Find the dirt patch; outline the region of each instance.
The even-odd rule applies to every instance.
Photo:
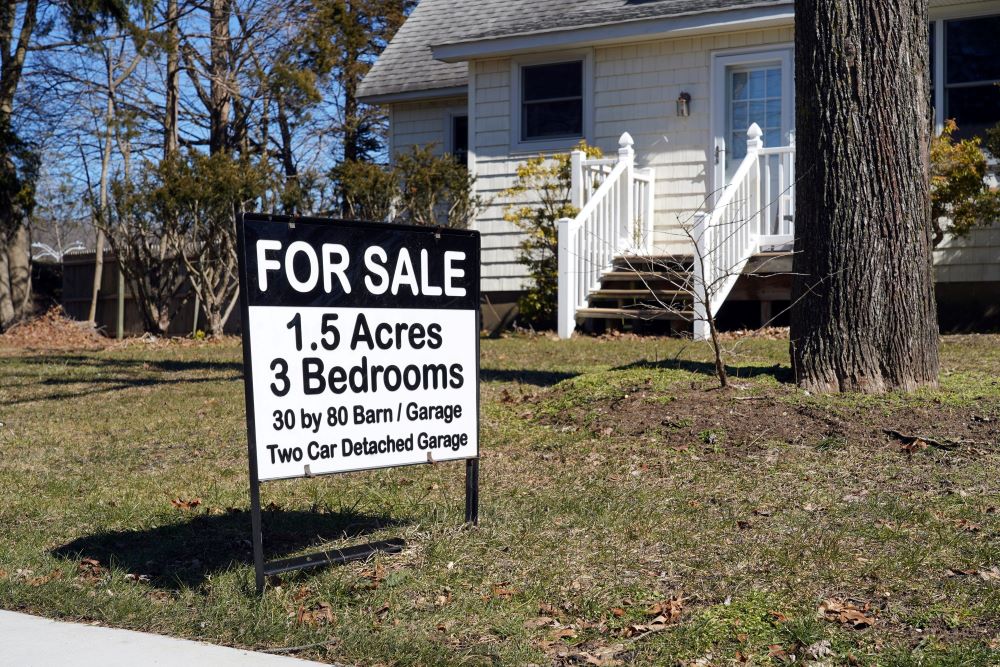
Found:
[[[103,349],[113,342],[96,331],[90,323],[73,320],[65,316],[61,308],[57,306],[40,316],[14,325],[0,336],[0,348],[10,348],[22,350],[86,350]]]
[[[1000,406],[981,405],[963,408],[926,404],[906,404],[887,410],[885,403],[874,402],[870,405],[830,402],[804,403],[799,395],[792,401],[781,388],[762,395],[743,395],[736,391],[714,390],[679,384],[667,394],[644,386],[625,388],[618,397],[589,401],[546,418],[545,422],[562,427],[583,426],[597,435],[607,437],[655,436],[658,442],[674,447],[701,445],[716,447],[764,448],[775,442],[836,448],[850,444],[893,446],[907,454],[924,447],[949,448],[991,446],[1000,442]]]

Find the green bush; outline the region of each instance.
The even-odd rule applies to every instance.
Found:
[[[434,155],[433,146],[411,148],[408,152],[397,155],[395,165],[387,166],[358,161],[348,161],[335,168],[332,175],[338,186],[344,216],[349,218],[382,221],[393,221],[425,226],[469,227],[482,205],[482,200],[474,194],[475,180],[464,165],[460,164],[450,155]]]
[[[554,325],[557,312],[558,286],[558,236],[557,221],[562,218],[574,218],[579,211],[570,202],[572,181],[570,153],[551,156],[536,156],[518,166],[514,185],[503,193],[503,197],[514,201],[506,206],[504,218],[525,233],[519,245],[519,262],[527,268],[533,283],[518,301],[521,322],[537,328],[550,328]],[[600,150],[581,141],[576,150],[584,151],[588,157],[601,157]]]
[[[932,208],[931,215],[934,247],[939,245],[946,234],[960,237],[968,234],[974,227],[1000,222],[1000,192],[987,184],[988,163],[983,148],[983,142],[979,137],[956,141],[952,135],[958,128],[953,120],[948,120],[942,134],[933,139],[931,147],[931,173],[930,184]],[[985,146],[994,157],[1000,157],[1000,125],[988,131]]]

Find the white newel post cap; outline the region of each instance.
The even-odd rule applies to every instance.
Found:
[[[626,131],[621,136],[619,140],[619,156],[622,158],[634,156],[634,141],[630,134]]]
[[[758,150],[763,148],[763,142],[761,138],[763,136],[763,132],[757,123],[752,123],[747,132],[747,142],[748,150]]]

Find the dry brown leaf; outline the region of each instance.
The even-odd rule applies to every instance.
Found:
[[[385,574],[384,567],[381,563],[376,563],[370,568],[364,568],[358,573],[362,577],[370,580],[372,589],[377,589],[384,578]]]
[[[953,522],[957,525],[955,526],[964,532],[970,532],[972,533],[981,531],[982,526],[967,519],[959,519]]]
[[[630,625],[622,630],[622,636],[629,638],[641,636],[664,630],[668,627],[667,617],[661,615],[656,617],[646,624],[636,624]]]
[[[91,558],[84,558],[78,565],[78,571],[77,578],[82,580],[91,581],[99,579],[103,576],[104,571],[98,560]]]
[[[175,508],[182,509],[192,509],[199,506],[202,502],[200,498],[194,498],[189,500],[185,500],[179,497],[170,501]]]
[[[870,604],[865,603],[862,608],[847,600],[839,600],[831,598],[822,602],[819,608],[820,615],[826,620],[851,626],[855,629],[863,629],[875,625],[875,619],[867,615],[870,611]]]
[[[567,627],[565,628],[559,628],[554,630],[550,635],[551,639],[557,640],[575,638],[577,634],[576,630]]]
[[[492,590],[492,596],[498,598],[504,599],[512,597],[520,591],[514,588],[506,588],[506,583],[502,583],[494,586]]]
[[[25,582],[30,586],[35,587],[43,585],[55,580],[63,577],[62,571],[58,570],[54,570],[46,575],[28,577]]]
[[[559,613],[558,609],[554,606],[550,604],[546,603],[541,603],[539,606],[539,615],[556,617]]]
[[[164,604],[172,601],[173,598],[172,594],[166,591],[158,589],[154,589],[146,595],[154,602],[160,604]]]
[[[625,613],[624,609],[619,607],[611,608],[611,613],[615,618],[619,618],[623,617]]]
[[[996,566],[988,569],[979,570],[976,574],[985,581],[993,582],[994,581],[1000,581],[1000,567]]]
[[[611,646],[598,648],[593,648],[586,651],[581,651],[570,655],[569,660],[574,663],[579,664],[589,665],[593,667],[615,667],[626,664],[621,660],[614,657],[625,650],[624,644],[616,644]]]
[[[948,577],[969,576],[977,575],[977,570],[973,569],[950,568],[945,570]]]
[[[547,616],[538,616],[540,617],[524,620],[523,626],[527,629],[535,629],[548,626],[558,625],[558,622],[554,618]]]
[[[772,618],[775,621],[779,623],[783,623],[787,621],[787,616],[779,611],[775,611],[773,610],[768,612],[768,613]]]
[[[296,616],[296,623],[314,626],[334,624],[334,617],[331,605],[323,601],[309,607],[303,605],[299,607]]]
[[[676,622],[680,617],[685,599],[681,597],[673,597],[673,598],[655,603],[645,610],[646,616],[663,616],[667,622]]]

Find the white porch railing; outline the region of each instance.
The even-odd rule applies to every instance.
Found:
[[[793,239],[795,204],[795,155],[794,136],[788,146],[764,148],[761,128],[755,123],[747,131],[747,153],[710,213],[697,214],[692,234],[695,248],[692,288],[695,339],[709,338],[709,313],[716,316],[750,258],[767,248],[789,244]],[[571,202],[580,211],[575,218],[558,220],[558,327],[560,338],[569,338],[575,328],[577,311],[586,306],[590,295],[600,288],[601,276],[613,268],[615,259],[625,253],[648,254],[652,251],[654,208],[654,169],[635,169],[632,137],[626,132],[621,138],[617,158],[587,159],[583,152],[574,152],[571,159],[572,181]]]
[[[795,139],[792,133],[789,146],[771,147],[762,147],[759,152],[761,199],[760,224],[761,246],[778,245],[792,242],[794,234],[795,188]]]
[[[716,315],[730,293],[749,259],[766,247],[789,243],[793,239],[795,199],[794,176],[794,136],[789,146],[764,148],[761,128],[754,122],[747,131],[747,153],[720,197],[712,212],[696,216],[693,233],[695,244],[694,269],[694,338],[702,341],[710,336],[709,314]]]
[[[566,218],[558,220],[558,330],[560,338],[569,338],[575,328],[577,310],[585,306],[590,294],[599,289],[601,276],[612,268],[616,257],[627,252],[647,252],[652,240],[654,201],[654,169],[636,169],[632,137],[627,132],[620,137],[618,158],[587,159],[583,152],[575,151],[571,157],[572,180],[571,203],[580,211],[574,219]]]

